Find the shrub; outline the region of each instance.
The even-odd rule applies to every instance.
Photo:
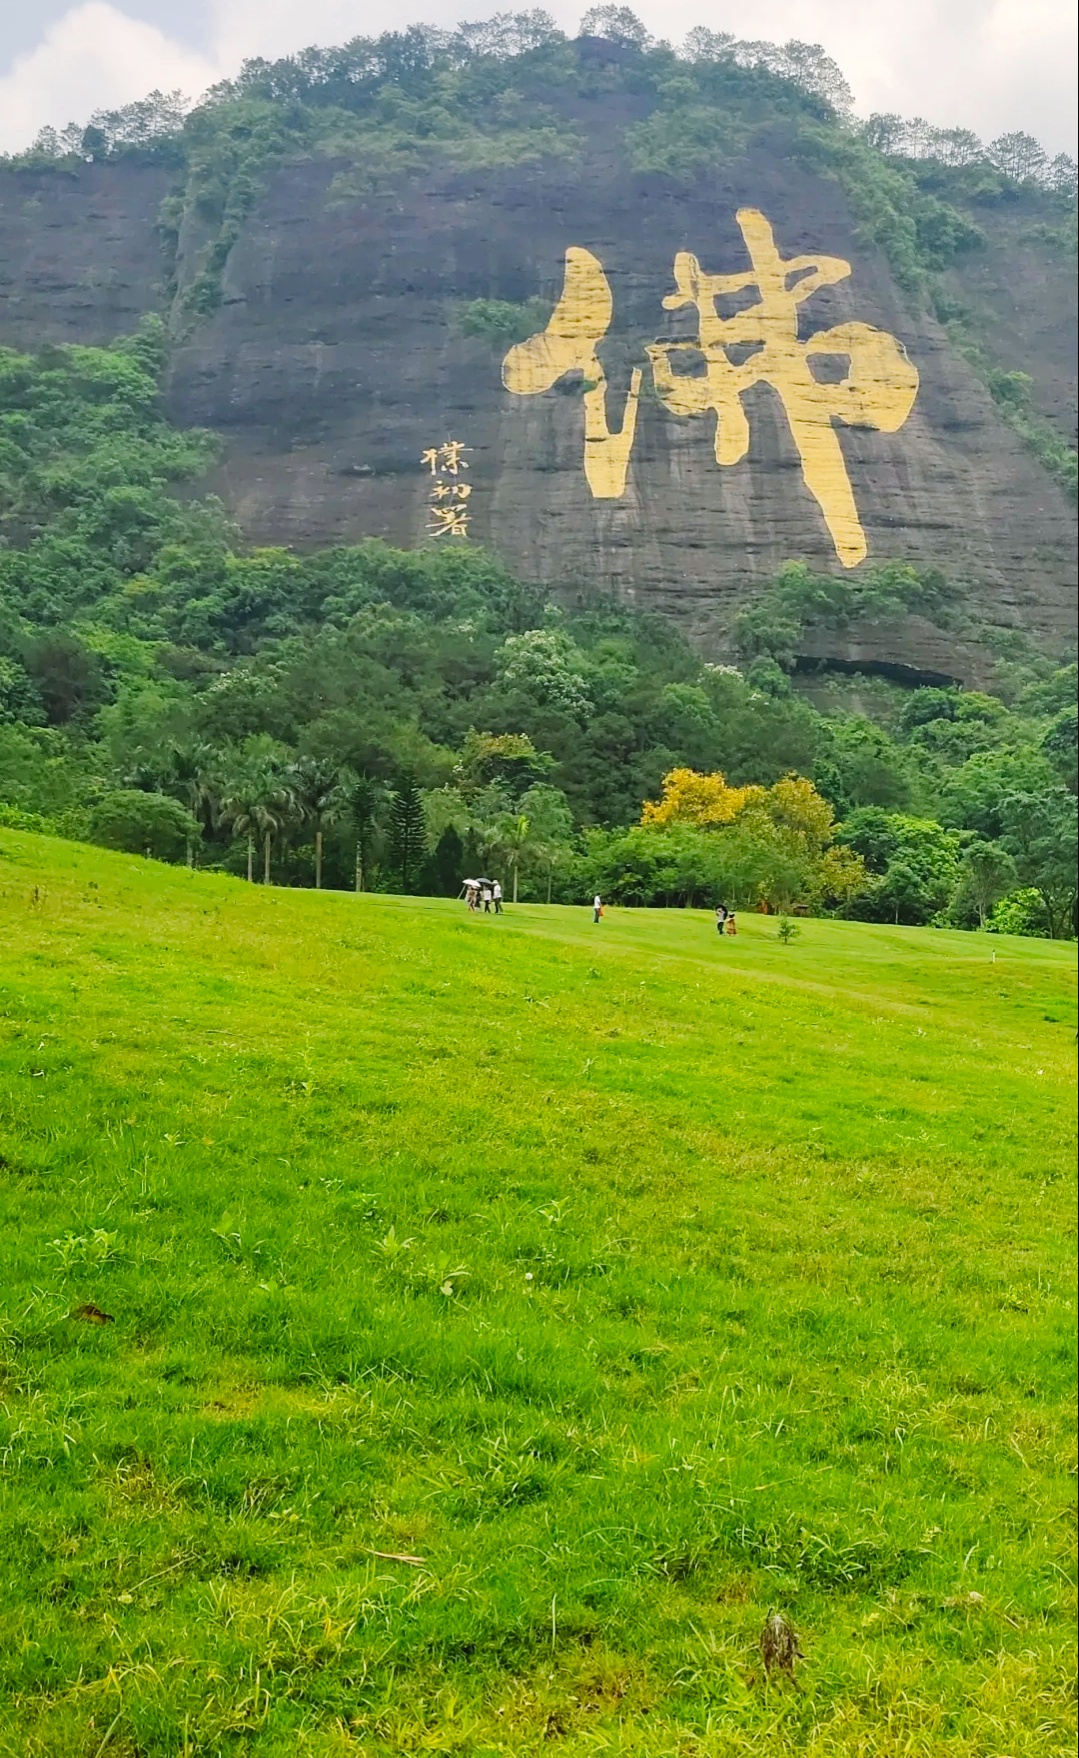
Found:
[[[986,932],[1044,938],[1049,938],[1049,926],[1046,909],[1040,893],[1032,887],[1023,887],[1010,892],[996,904],[986,924]]]
[[[133,789],[121,789],[105,794],[93,808],[90,819],[90,839],[102,846],[129,853],[142,854],[166,861],[180,859],[201,837],[201,829],[194,817],[177,800],[165,795]]]

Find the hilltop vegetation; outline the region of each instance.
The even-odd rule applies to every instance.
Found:
[[[595,930],[587,913],[530,906],[493,921],[441,900],[287,894],[0,829],[0,1258],[0,1750],[6,1758],[205,1754],[596,1753],[911,1758],[1008,1750],[1049,1758],[1070,1752],[1073,1621],[1067,1586],[1073,1448],[1073,959],[1049,943],[813,921],[788,945],[760,918],[726,943],[694,912],[615,911]],[[806,1649],[799,1690],[763,1680],[755,1640],[773,1606],[788,1611]]]

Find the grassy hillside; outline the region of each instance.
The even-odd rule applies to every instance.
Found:
[[[61,1758],[415,1753],[1017,1755],[1050,1758],[1071,1750],[1072,1166],[1074,951],[1053,943],[814,921],[788,946],[758,917],[730,944],[697,912],[613,912],[595,929],[585,911],[529,906],[491,921],[446,901],[272,891],[0,830],[0,1520],[0,1753]],[[801,1690],[765,1681],[755,1643],[767,1611],[787,1609],[802,1636]]]

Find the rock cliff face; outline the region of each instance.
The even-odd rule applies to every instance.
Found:
[[[718,655],[732,615],[785,559],[800,557],[825,570],[842,566],[821,506],[807,486],[787,392],[767,380],[771,331],[754,316],[755,290],[721,294],[718,316],[744,312],[744,343],[721,350],[733,368],[764,349],[765,375],[742,395],[749,442],[741,461],[716,464],[714,415],[672,414],[649,367],[647,344],[684,343],[669,359],[693,380],[717,361],[688,345],[704,341],[697,311],[664,309],[679,251],[698,257],[704,275],[744,276],[750,265],[736,213],[755,209],[770,222],[780,258],[843,258],[852,269],[797,304],[798,342],[838,326],[867,325],[896,339],[918,371],[918,396],[899,430],[834,426],[871,563],[893,558],[938,566],[968,587],[980,617],[1060,649],[1075,631],[1075,516],[1064,494],[1001,419],[984,386],[933,319],[911,312],[881,256],[861,242],[840,185],[791,160],[780,129],[736,163],[687,189],[595,154],[581,170],[552,163],[461,174],[436,170],[387,196],[335,197],[335,163],[311,160],[281,169],[271,178],[226,262],[220,308],[188,329],[175,350],[168,395],[173,419],[217,430],[225,444],[215,488],[253,542],[307,547],[375,535],[410,546],[429,534],[435,482],[421,455],[451,439],[466,446],[469,535],[493,547],[522,575],[568,586],[589,581],[674,617]],[[0,172],[0,345],[106,340],[166,301],[155,220],[169,174],[119,165],[87,166],[76,175]],[[594,499],[583,471],[586,373],[569,373],[541,395],[519,396],[503,387],[501,345],[461,333],[460,308],[475,299],[557,303],[568,247],[592,253],[609,284],[614,314],[598,347],[611,430],[618,433],[635,366],[642,369],[634,437],[622,496]],[[1000,366],[1029,372],[1046,413],[1068,432],[1074,407],[1075,327],[1070,276],[1037,240],[1003,238],[965,269]],[[979,661],[928,625],[910,621],[846,647],[838,637],[816,642],[821,656],[891,663],[948,675],[977,676]],[[813,363],[841,400],[849,348]],[[181,237],[179,282],[195,273],[200,239]],[[784,271],[784,287],[813,270]]]

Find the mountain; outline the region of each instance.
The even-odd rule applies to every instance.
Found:
[[[248,68],[184,119],[161,97],[50,140],[0,169],[0,345],[106,341],[152,310],[166,315],[173,338],[166,405],[176,424],[211,428],[224,442],[211,480],[250,542],[312,548],[374,535],[408,548],[453,525],[497,551],[518,575],[558,590],[589,584],[676,619],[707,655],[724,655],[733,618],[792,557],[837,575],[895,561],[943,571],[967,608],[960,634],[918,616],[806,631],[801,660],[979,681],[998,631],[1019,631],[1049,653],[1067,648],[1075,629],[1073,168],[1013,136],[989,151],[953,130],[913,152],[890,117],[859,129],[847,118],[841,76],[820,54],[696,34],[680,58],[612,13],[609,35],[568,40],[528,16],[454,34],[420,31]],[[464,447],[457,476],[442,469],[447,441]]]

